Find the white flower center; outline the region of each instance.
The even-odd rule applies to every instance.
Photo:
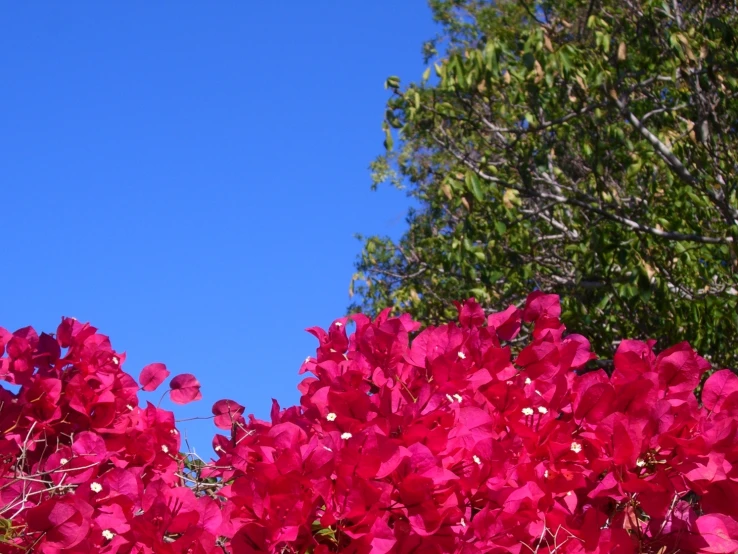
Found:
[[[335,413],[331,412],[326,415],[326,420],[330,422],[335,421],[337,417],[337,416]]]
[[[476,455],[473,456],[473,460],[477,465],[481,465],[481,459]]]
[[[532,408],[528,407],[522,409],[522,413],[526,416],[532,416],[534,412]]]
[[[458,353],[458,357],[461,359],[465,359],[466,357],[466,356],[463,352],[459,351]]]
[[[102,488],[102,487],[99,483],[95,482],[93,482],[92,484],[91,482],[90,488],[94,493],[98,493],[101,492]]]
[[[109,530],[107,529],[102,531],[102,535],[105,539],[110,540],[111,540],[114,538],[115,534]]]
[[[572,442],[571,446],[570,447],[571,451],[577,453],[581,452],[582,448],[581,444],[580,444],[576,442]]]
[[[352,434],[349,432],[344,432],[341,436],[342,439],[345,440],[352,438]]]

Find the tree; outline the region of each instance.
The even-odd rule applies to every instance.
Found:
[[[538,1],[430,0],[431,9],[443,32],[424,47],[428,68],[420,81],[403,88],[396,76],[386,82],[392,92],[384,123],[387,153],[372,163],[375,185],[386,181],[406,190],[418,206],[408,213],[408,230],[398,242],[381,237],[366,237],[350,290],[358,295],[352,308],[375,312],[395,304],[427,323],[446,321],[455,309],[450,301],[474,295],[486,309],[521,302],[532,287],[562,294],[566,325],[590,337],[597,352],[607,357],[613,351],[612,336],[655,337],[668,344],[687,339],[716,364],[737,366],[738,242],[738,9],[735,2],[699,0],[570,0]]]

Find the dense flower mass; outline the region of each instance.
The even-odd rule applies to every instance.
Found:
[[[714,371],[704,383],[699,402],[694,392],[710,365],[685,343],[656,354],[650,342],[622,340],[609,374],[588,364],[595,358],[585,337],[564,332],[557,296],[533,293],[522,310],[515,307],[487,316],[473,299],[459,306],[459,323],[422,329],[407,316],[351,316],[356,329],[347,337],[348,317],[336,321],[327,329],[309,329],[319,342],[316,355],[302,363],[301,405],[281,410],[275,401],[270,422],[244,417],[245,408],[231,399],[213,405],[215,459],[207,462],[181,452],[174,415],[153,405],[139,406],[138,391],[153,391],[170,376],[163,363],[144,367],[138,382],[122,369],[124,359],[94,327],[64,318],[55,335],[38,334],[28,327],[12,333],[0,329],[0,378],[21,388],[17,393],[0,386],[0,552],[160,554],[341,553],[725,553],[738,551],[738,378],[729,370]],[[176,404],[200,399],[200,384],[186,373],[170,380],[169,395]]]

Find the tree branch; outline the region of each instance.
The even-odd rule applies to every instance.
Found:
[[[733,237],[712,237],[695,234],[666,231],[645,225],[623,216],[611,212],[599,206],[595,206],[578,199],[535,189],[531,187],[525,187],[504,181],[483,171],[466,156],[461,155],[447,142],[441,141],[437,136],[433,135],[435,140],[449,151],[457,160],[476,173],[478,177],[515,190],[530,197],[553,200],[561,203],[579,207],[587,211],[596,213],[609,220],[620,223],[636,231],[653,235],[668,240],[682,241],[709,244],[724,244],[733,243]],[[658,139],[654,137],[657,142],[666,148]]]

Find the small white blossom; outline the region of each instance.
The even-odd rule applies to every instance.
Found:
[[[473,460],[477,465],[481,465],[481,459],[476,455],[473,456]]]
[[[525,380],[525,384],[528,385],[530,385],[532,382],[530,378],[526,378]]]
[[[60,465],[64,466],[65,465],[69,463],[69,460],[65,458],[61,458],[60,463]]]
[[[544,414],[548,413],[548,412],[547,408],[543,406],[539,406],[537,409],[540,414]]]
[[[102,491],[102,487],[99,483],[95,482],[93,482],[92,484],[91,482],[90,488],[94,493],[98,493]]]
[[[113,356],[112,361],[114,365],[119,365],[119,358],[117,356]]]
[[[644,467],[646,464],[645,460],[644,460],[641,458],[639,458],[636,462],[637,467]]]
[[[466,355],[461,351],[458,352],[458,357],[461,359],[465,359],[466,357]]]
[[[336,323],[335,321],[335,326],[337,327],[341,327],[343,324],[341,322],[337,321]]]
[[[326,420],[330,422],[332,422],[336,420],[337,416],[335,413],[331,412],[326,415]]]
[[[522,409],[522,413],[526,416],[532,416],[534,412],[532,408],[528,407]]]
[[[457,402],[461,403],[463,399],[463,397],[462,396],[458,394],[454,394],[453,397],[453,398],[457,400]]]
[[[571,446],[570,447],[571,451],[577,453],[581,452],[582,448],[581,444],[580,444],[576,442],[572,442]]]
[[[105,539],[110,540],[111,540],[114,538],[115,534],[109,530],[107,529],[102,531],[102,535]]]
[[[341,437],[343,440],[347,440],[351,438],[352,436],[353,435],[349,432],[344,432],[341,436]]]
[[[566,494],[567,496],[571,496],[572,495],[572,491],[568,491]]]
[[[178,433],[177,429],[174,428],[170,430],[170,434],[175,435],[179,434]]]
[[[548,478],[549,474],[549,471],[547,470],[545,470],[543,476],[544,474],[544,478]]]
[[[161,448],[162,452],[166,454],[167,453],[170,451],[166,445],[162,445]]]

